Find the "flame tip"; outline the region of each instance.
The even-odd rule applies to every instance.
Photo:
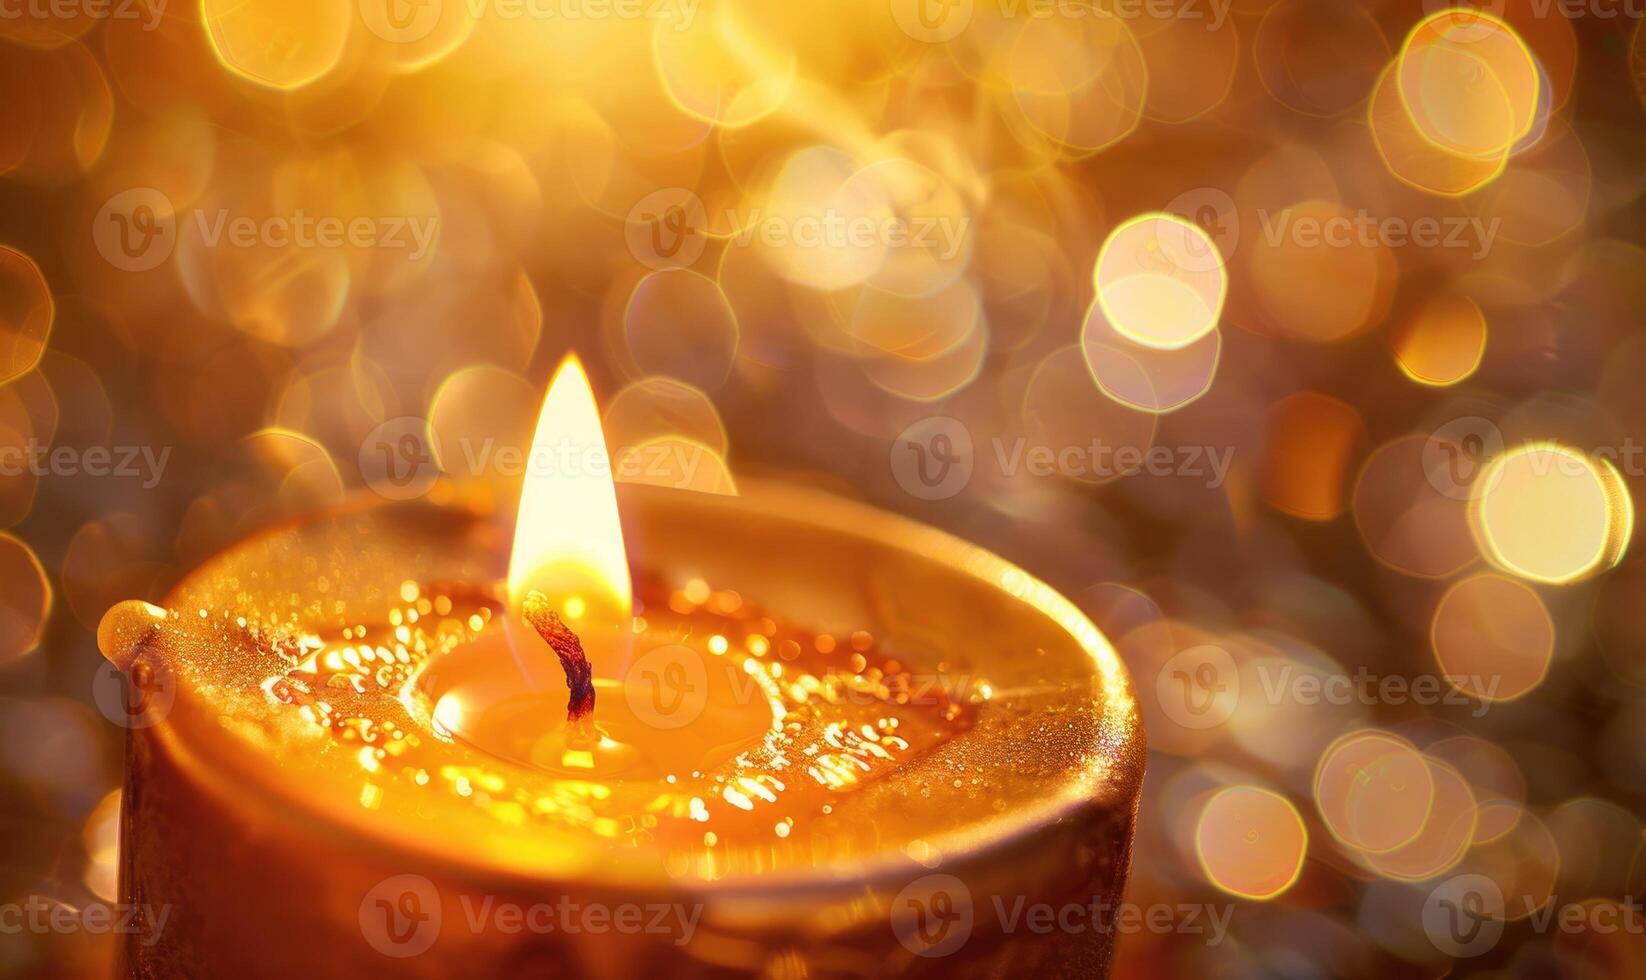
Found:
[[[587,372],[575,350],[570,350],[562,357],[554,372],[551,387],[569,372],[587,379]]]

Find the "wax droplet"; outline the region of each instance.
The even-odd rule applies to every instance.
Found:
[[[164,609],[140,600],[128,600],[113,606],[102,618],[97,631],[97,644],[104,657],[121,670],[126,670],[135,656],[137,648],[150,632],[168,617]]]

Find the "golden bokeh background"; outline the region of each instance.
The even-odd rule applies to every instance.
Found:
[[[1641,814],[1646,801],[1646,560],[1630,544],[1646,467],[1646,102],[1646,10],[1625,0],[793,0],[0,0],[0,848],[0,902],[115,900],[121,703],[92,641],[102,611],[123,598],[157,599],[180,574],[252,530],[374,490],[388,497],[457,493],[512,508],[517,466],[551,368],[571,349],[591,367],[621,478],[733,494],[740,476],[778,475],[873,501],[976,539],[1060,586],[1093,616],[1129,662],[1148,718],[1151,754],[1129,902],[1231,909],[1222,943],[1176,929],[1122,936],[1116,975],[1634,975],[1646,964],[1646,934],[1537,928],[1543,909],[1624,910],[1646,880]],[[1424,903],[1460,873],[1487,879],[1505,900],[1504,940],[1464,961],[1437,945]],[[109,937],[0,933],[0,974],[79,976],[109,962]]]

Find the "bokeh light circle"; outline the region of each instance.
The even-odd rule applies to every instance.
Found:
[[[1324,822],[1335,838],[1347,847],[1369,854],[1385,854],[1412,844],[1423,831],[1433,808],[1436,790],[1430,762],[1408,741],[1385,731],[1367,729],[1345,735],[1328,747],[1319,760],[1314,779],[1315,801]]]
[[[1144,346],[1164,350],[1181,350],[1216,329],[1229,288],[1224,261],[1214,241],[1197,225],[1173,214],[1157,213],[1135,216],[1113,230],[1102,247],[1094,271],[1097,301],[1111,328],[1127,339]]]
[[[1437,606],[1430,628],[1431,642],[1443,675],[1457,690],[1481,701],[1507,701],[1521,697],[1541,683],[1548,671],[1555,645],[1555,629],[1547,608],[1534,590],[1515,579],[1488,573],[1462,580],[1448,591]]]
[[[44,353],[53,322],[55,306],[50,290],[39,267],[28,255],[10,246],[0,245],[0,386],[32,370]]]
[[[52,604],[52,590],[43,567],[31,548],[22,540],[8,533],[0,532],[0,665],[13,662],[32,652],[39,644]]]
[[[623,319],[624,335],[630,355],[644,373],[670,375],[705,389],[716,389],[728,379],[736,354],[739,336],[737,317],[724,292],[714,280],[688,269],[671,269],[651,273],[633,288]]]
[[[1449,154],[1474,159],[1496,159],[1511,149],[1531,130],[1538,110],[1542,78],[1535,59],[1519,36],[1505,21],[1485,11],[1448,8],[1423,19],[1408,35],[1396,59],[1395,82],[1399,96],[1419,134]]]
[[[1487,344],[1487,323],[1479,304],[1466,295],[1440,294],[1428,298],[1401,324],[1394,343],[1396,360],[1402,372],[1416,383],[1431,387],[1442,387],[1456,384],[1470,377],[1480,365]]]
[[[1471,511],[1472,525],[1483,553],[1495,567],[1530,581],[1559,584],[1575,581],[1620,561],[1633,533],[1634,505],[1622,478],[1609,459],[1553,443],[1534,443],[1515,448],[1492,460],[1479,477],[1480,491]]]
[[[1282,795],[1254,786],[1235,786],[1220,791],[1207,801],[1197,824],[1195,834],[1196,853],[1208,881],[1227,893],[1251,900],[1270,900],[1287,891],[1298,879],[1308,849],[1308,832],[1296,807]]]

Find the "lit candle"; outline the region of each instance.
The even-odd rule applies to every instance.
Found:
[[[505,577],[500,525],[454,500],[353,507],[246,541],[193,573],[158,607],[126,602],[108,613],[99,644],[137,687],[165,691],[170,712],[129,735],[121,884],[125,900],[174,909],[159,941],[130,943],[127,964],[139,974],[354,976],[392,964],[418,975],[625,975],[655,967],[682,974],[852,975],[907,968],[963,948],[977,965],[1009,948],[1017,966],[1102,972],[1112,938],[1100,932],[1042,934],[998,919],[994,908],[1026,902],[1118,902],[1127,867],[1143,751],[1130,684],[1107,642],[1070,603],[1022,571],[942,533],[811,491],[772,484],[733,498],[624,486],[621,513],[637,558],[631,568],[593,395],[574,360],[553,381],[538,428]]]

